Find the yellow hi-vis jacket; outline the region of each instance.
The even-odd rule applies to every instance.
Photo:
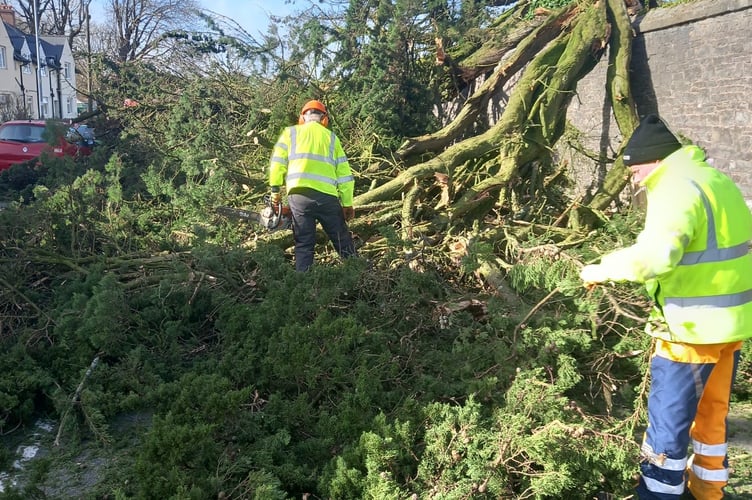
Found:
[[[316,121],[288,127],[283,131],[273,149],[269,171],[269,186],[281,186],[285,183],[288,194],[295,187],[305,187],[338,197],[343,207],[350,207],[353,203],[354,179],[345,153],[337,136],[331,131]]]
[[[634,245],[611,253],[601,259],[601,263],[608,280],[625,280],[643,282],[656,303],[656,309],[650,318],[662,320],[668,328],[648,328],[649,334],[667,341],[700,344],[728,343],[752,337],[752,256],[749,252],[752,238],[752,214],[737,186],[726,176],[706,163],[704,151],[695,146],[684,146],[666,158],[643,181],[647,194],[647,210],[645,224]]]

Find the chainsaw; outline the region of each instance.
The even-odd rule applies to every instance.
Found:
[[[216,209],[218,213],[224,216],[254,223],[261,226],[268,231],[273,232],[292,228],[292,218],[290,208],[281,202],[274,204],[268,194],[264,199],[265,207],[259,212],[225,206],[221,206]]]

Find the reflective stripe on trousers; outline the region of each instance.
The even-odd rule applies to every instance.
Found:
[[[728,480],[726,432],[726,421],[732,385],[738,361],[741,342],[724,344],[686,346],[689,359],[700,357],[692,349],[701,350],[703,358],[712,358],[713,362],[694,363],[668,359],[657,350],[651,361],[651,388],[648,403],[648,426],[642,447],[641,477],[637,492],[640,499],[678,500],[684,491],[686,478],[688,487],[695,498],[706,500],[721,499]],[[694,455],[688,459],[690,439]]]

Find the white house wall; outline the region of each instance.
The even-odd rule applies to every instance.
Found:
[[[55,54],[59,54],[60,73],[58,81],[58,70],[45,67],[40,71],[35,61],[26,65],[26,73],[22,63],[14,59],[13,43],[4,22],[0,22],[0,52],[5,53],[0,55],[0,83],[0,108],[14,105],[19,108],[23,105],[25,95],[25,104],[29,117],[33,119],[72,119],[78,115],[77,108],[75,61],[66,37],[62,36],[40,36],[39,49],[40,59],[44,65],[47,55],[43,47],[43,41],[55,46]],[[21,53],[28,58],[31,52],[36,52],[27,45],[35,38],[28,34]],[[22,92],[21,82],[24,88]]]
[[[67,42],[67,38],[60,36],[43,36],[41,38],[51,44],[62,48],[59,61],[60,65],[59,81],[58,78],[58,70],[47,71],[47,76],[42,77],[43,95],[50,100],[54,94],[54,117],[66,119],[75,118],[77,115],[77,105],[75,63],[71,50]],[[48,105],[47,110],[53,109]],[[45,116],[46,119],[52,116]]]

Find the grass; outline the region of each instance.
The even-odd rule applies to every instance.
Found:
[[[731,475],[726,492],[726,498],[733,499],[752,499],[752,403],[732,403],[728,421],[729,445],[728,455]]]

